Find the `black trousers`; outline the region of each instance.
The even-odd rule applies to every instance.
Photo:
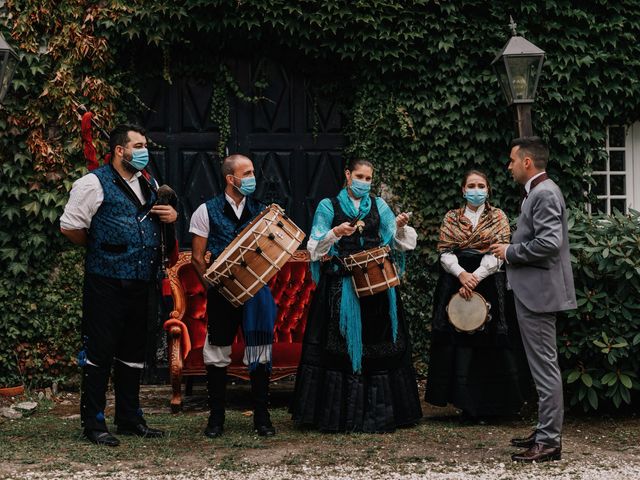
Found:
[[[87,273],[84,280],[82,331],[82,357],[86,357],[86,363],[83,368],[81,404],[81,418],[83,427],[91,429],[106,430],[104,418],[108,380],[113,366],[114,372],[113,380],[116,400],[115,423],[136,423],[143,422],[139,405],[140,378],[145,357],[146,331],[149,295],[152,282],[146,281],[114,279]]]
[[[215,288],[209,288],[207,292],[207,306],[208,322],[209,344],[219,346],[227,346],[232,344],[237,334],[238,328],[242,325],[243,313],[244,307],[235,307]]]

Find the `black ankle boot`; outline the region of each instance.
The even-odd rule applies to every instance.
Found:
[[[254,430],[261,436],[273,436],[276,432],[271,422],[268,410],[269,378],[269,373],[265,365],[259,364],[253,372],[250,372],[251,386],[252,395],[254,406]]]
[[[225,418],[225,405],[226,391],[227,371],[227,367],[221,367],[207,366],[207,382],[208,400],[210,413],[207,426],[204,432],[205,436],[212,438],[218,437],[222,435]]]

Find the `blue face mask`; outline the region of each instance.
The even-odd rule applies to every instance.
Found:
[[[143,170],[148,164],[149,160],[149,154],[147,148],[143,148],[139,149],[132,149],[132,158],[128,163],[134,168],[139,171]]]
[[[362,198],[370,192],[371,187],[371,183],[362,181],[356,179],[352,179],[352,182],[350,186],[351,191],[353,195],[357,198]]]
[[[486,202],[488,195],[488,191],[484,189],[470,189],[465,192],[464,197],[472,206],[478,207]]]
[[[241,187],[236,187],[241,194],[245,196],[252,194],[256,188],[256,179],[253,175],[252,177],[246,177],[241,179]],[[237,179],[238,177],[233,176]]]

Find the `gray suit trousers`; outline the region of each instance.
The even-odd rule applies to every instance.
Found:
[[[561,446],[561,435],[564,411],[562,378],[558,362],[556,339],[556,318],[555,313],[537,313],[530,310],[515,296],[515,304],[522,340],[533,379],[535,383],[539,399],[538,410],[538,424],[536,428],[536,441],[550,447],[556,447]]]

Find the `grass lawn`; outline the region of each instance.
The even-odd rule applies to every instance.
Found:
[[[143,472],[146,476],[165,475],[169,478],[187,472],[213,471],[243,478],[267,467],[291,476],[312,477],[308,472],[334,472],[344,468],[354,471],[380,467],[384,470],[415,475],[480,467],[493,468],[498,465],[508,475],[499,478],[516,478],[519,472],[531,467],[511,463],[509,456],[515,451],[508,443],[512,436],[526,433],[532,425],[532,417],[507,420],[489,425],[465,425],[460,423],[453,408],[439,409],[423,404],[425,419],[414,428],[400,430],[392,434],[324,434],[295,428],[286,409],[293,385],[285,380],[272,388],[272,417],[278,435],[267,439],[256,436],[251,428],[248,385],[229,385],[229,405],[224,435],[217,439],[207,439],[202,434],[207,418],[205,391],[197,385],[193,396],[186,398],[184,412],[173,415],[168,410],[169,387],[144,387],[142,401],[148,423],[168,432],[164,439],[144,439],[120,436],[121,444],[118,448],[97,447],[82,439],[77,415],[78,394],[65,392],[53,401],[42,401],[33,415],[17,420],[3,420],[0,424],[0,478],[19,478],[32,472],[46,476],[47,471],[56,476],[89,470],[109,475],[124,471]],[[587,462],[598,470],[615,467],[615,462],[636,467],[640,466],[640,420],[630,413],[625,418],[568,416],[565,425],[563,460],[552,465],[535,467],[561,472]]]

